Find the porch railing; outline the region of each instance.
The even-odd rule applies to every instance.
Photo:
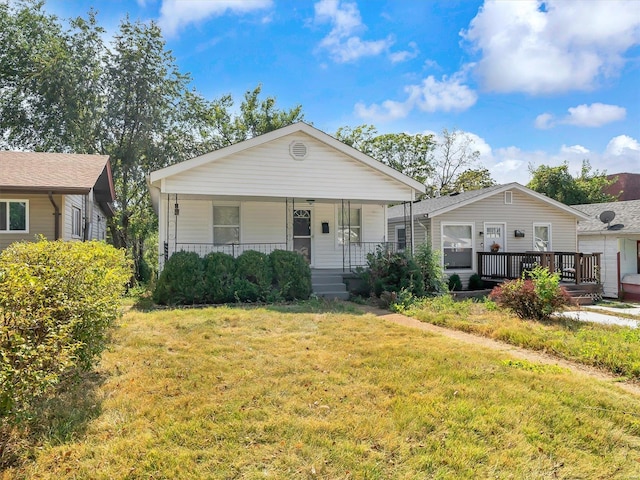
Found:
[[[577,252],[477,252],[479,275],[484,279],[507,280],[519,278],[535,267],[541,266],[559,274],[562,281],[578,284],[587,283],[600,283],[601,259],[601,253],[592,253],[588,254]]]
[[[226,244],[196,243],[179,243],[175,244],[175,251],[179,251],[194,252],[203,257],[209,253],[214,252],[221,252],[231,255],[235,257],[246,251],[250,250],[268,254],[275,250],[287,250],[286,242],[280,243],[248,243]]]
[[[345,245],[344,260],[344,270],[353,270],[359,267],[363,267],[367,266],[367,258],[369,254],[373,254],[380,250],[386,253],[395,253],[397,250],[397,243],[393,242],[361,242],[359,243],[352,243],[347,247]]]

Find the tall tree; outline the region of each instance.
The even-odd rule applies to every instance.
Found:
[[[570,205],[597,203],[613,201],[617,198],[604,193],[604,189],[615,182],[615,178],[610,180],[606,179],[606,172],[592,171],[588,160],[583,160],[580,173],[574,177],[569,171],[569,166],[566,161],[561,165],[554,167],[542,165],[535,168],[530,164],[529,169],[532,178],[527,187],[565,204]]]
[[[466,170],[475,166],[479,158],[480,152],[474,149],[474,141],[470,135],[455,129],[451,131],[443,129],[442,134],[442,138],[437,144],[431,157],[431,161],[434,170],[433,175],[427,184],[427,195],[431,196],[438,195],[446,195],[456,191],[456,182],[459,176]]]
[[[468,169],[462,172],[456,179],[453,184],[453,190],[459,192],[481,189],[496,185],[496,183],[491,176],[489,170],[483,167],[476,169]]]
[[[404,133],[379,135],[375,127],[368,125],[362,125],[356,128],[342,127],[337,131],[336,138],[362,152],[420,182],[424,183],[433,171],[430,161],[430,157],[434,144],[432,135],[419,134],[411,135]]]
[[[71,19],[68,30],[64,30],[57,18],[44,12],[42,2],[27,0],[8,3],[0,1],[0,147],[48,151],[109,154],[112,162],[117,199],[116,214],[109,224],[113,244],[130,249],[138,266],[143,257],[144,240],[156,226],[144,178],[150,171],[278,128],[303,118],[301,106],[288,110],[277,109],[274,97],[260,98],[261,87],[248,91],[238,110],[230,94],[211,102],[189,88],[190,76],[181,73],[156,24],[124,20],[109,47],[102,41],[103,29],[98,25],[93,10],[84,18]]]

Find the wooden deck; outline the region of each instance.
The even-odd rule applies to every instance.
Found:
[[[559,274],[561,284],[576,301],[581,304],[587,304],[602,297],[602,286],[600,281],[601,261],[601,253],[586,254],[578,252],[478,252],[478,273],[485,282],[498,284],[504,281],[520,278],[536,266],[541,266]]]

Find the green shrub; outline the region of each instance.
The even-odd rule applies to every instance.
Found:
[[[156,303],[168,305],[181,304],[196,304],[204,301],[204,278],[203,261],[196,253],[180,251],[175,253],[166,261],[153,294],[153,298]]]
[[[431,293],[440,293],[446,291],[446,283],[439,252],[432,249],[430,243],[426,242],[417,246],[415,252],[414,259],[420,268],[423,278],[425,291]]]
[[[368,273],[364,278],[369,284],[371,291],[379,298],[383,291],[397,293],[404,289],[414,295],[422,296],[425,292],[422,272],[420,268],[409,253],[403,252],[393,253],[379,248],[376,252],[367,256],[368,266]]]
[[[239,255],[236,260],[236,278],[234,282],[234,295],[237,301],[247,301],[266,300],[271,294],[273,279],[273,272],[268,255],[260,252],[248,250]],[[252,288],[249,284],[255,285]]]
[[[479,274],[475,273],[470,276],[468,289],[473,291],[474,290],[480,290],[484,289],[484,282]]]
[[[305,258],[297,252],[280,250],[275,250],[269,255],[271,264],[273,271],[273,277],[274,283],[280,294],[286,300],[304,300],[309,298],[312,290],[311,281],[311,270]]]
[[[16,421],[23,415],[27,415],[35,399],[52,392],[63,376],[76,371],[90,369],[105,347],[109,328],[120,313],[120,301],[125,286],[132,274],[132,268],[123,251],[99,242],[53,242],[42,240],[35,243],[15,243],[0,253],[0,419],[4,425]]]
[[[459,275],[454,273],[454,274],[450,275],[448,279],[448,287],[449,291],[461,291],[462,289],[462,283]]]
[[[506,307],[513,311],[517,316],[524,319],[545,320],[549,318],[552,313],[569,304],[573,301],[564,288],[559,286],[560,276],[556,273],[551,273],[545,268],[539,266],[528,272],[530,279],[521,278],[504,283],[500,286],[494,288],[489,297],[502,307]]]
[[[231,302],[235,300],[234,296],[235,260],[233,256],[220,252],[211,252],[203,259],[204,281],[204,298],[207,303],[214,303],[214,304]]]

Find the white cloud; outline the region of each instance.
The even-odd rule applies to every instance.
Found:
[[[580,126],[591,127],[598,127],[608,123],[623,120],[626,116],[626,109],[615,105],[610,105],[599,103],[595,103],[590,105],[583,104],[569,109],[569,116],[565,118],[564,123]]]
[[[406,50],[390,53],[389,57],[392,63],[397,63],[406,61],[418,57],[416,56],[420,53],[416,43],[411,41],[408,45],[411,50]]]
[[[238,14],[243,14],[268,8],[272,6],[272,0],[219,0],[213,1],[191,0],[163,0],[160,11],[161,15],[158,22],[165,35],[169,36],[173,36],[182,28],[189,24],[205,20],[212,17],[223,15],[228,12]]]
[[[563,118],[556,120],[553,114],[548,113],[544,113],[537,116],[535,122],[535,127],[539,129],[548,129],[553,127],[557,124],[566,124],[584,127],[599,127],[609,123],[625,119],[626,115],[626,109],[620,106],[598,103],[594,103],[590,105],[583,104],[576,107],[570,107],[568,110],[569,114]]]
[[[493,179],[500,184],[515,182],[525,185],[530,181],[529,165],[536,169],[539,165],[556,166],[562,165],[566,161],[569,166],[569,170],[572,175],[580,174],[583,160],[589,160],[592,170],[605,171],[609,174],[624,172],[637,172],[640,165],[640,143],[637,139],[624,135],[614,137],[602,152],[595,151],[578,144],[569,146],[563,145],[556,151],[530,150],[523,150],[515,146],[494,149],[481,136],[468,132],[463,132],[473,140],[473,148],[480,152],[479,165],[488,169]],[[434,134],[437,141],[440,134],[425,130],[425,134],[429,133]]]
[[[640,2],[620,0],[562,0],[506,1],[486,0],[480,11],[472,21],[468,29],[460,34],[482,55],[475,69],[485,89],[490,91],[505,92],[525,92],[531,94],[542,94],[593,89],[602,78],[618,74],[625,61],[623,54],[632,47],[640,44]]]
[[[432,76],[427,77],[421,84],[405,86],[404,90],[408,96],[406,100],[402,102],[387,100],[380,105],[373,104],[368,107],[361,103],[355,105],[355,114],[364,119],[374,121],[386,121],[406,117],[414,108],[426,112],[447,111],[460,111],[468,109],[477,102],[477,94],[466,85],[462,83],[462,76],[458,74],[451,77],[443,76],[441,81],[437,80]]]
[[[535,122],[535,127],[538,129],[548,129],[553,127],[555,123],[553,114],[548,113],[544,113],[537,116]]]
[[[381,40],[363,40],[356,34],[367,29],[363,24],[357,4],[339,0],[321,0],[314,5],[315,13],[315,21],[319,23],[331,23],[332,29],[320,43],[319,47],[328,50],[335,62],[344,63],[353,61],[366,56],[375,56],[387,51],[394,41],[390,36]]]

